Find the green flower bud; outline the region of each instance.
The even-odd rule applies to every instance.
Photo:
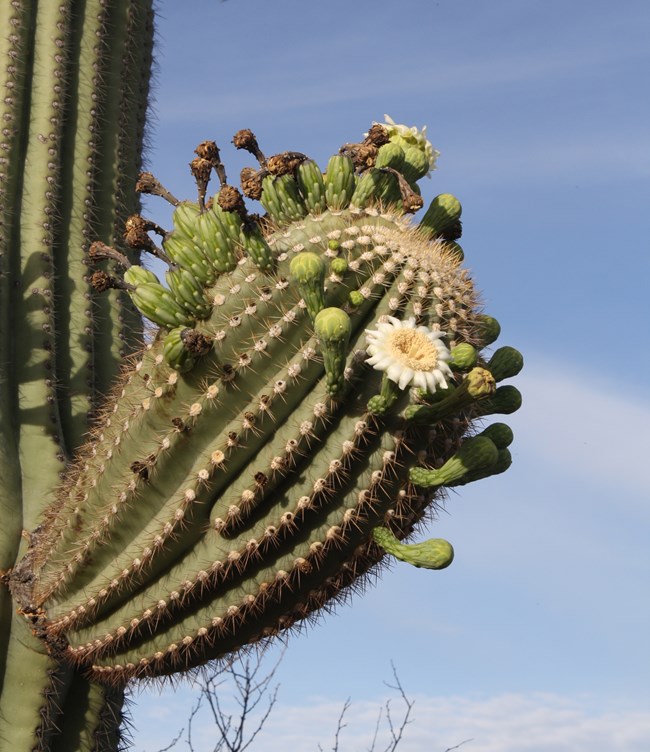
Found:
[[[494,318],[484,314],[477,316],[477,337],[479,345],[483,347],[490,345],[499,337],[501,330],[499,322]]]
[[[354,166],[352,161],[348,156],[335,155],[330,158],[324,180],[325,184],[325,193],[328,207],[333,210],[340,210],[345,208],[349,205],[355,190],[356,182],[354,171]]]
[[[290,274],[295,281],[307,307],[310,317],[314,320],[319,312],[325,307],[324,290],[324,282],[326,270],[326,265],[322,258],[312,252],[300,252],[290,262]]]
[[[465,440],[457,452],[437,470],[420,467],[412,468],[409,473],[411,482],[424,488],[444,486],[454,483],[462,479],[467,473],[486,470],[497,463],[499,451],[492,441],[488,438],[483,436],[476,436]]]
[[[519,351],[507,345],[496,350],[488,363],[487,367],[490,371],[497,382],[516,376],[523,369],[523,357]]]
[[[335,307],[329,307],[320,311],[314,320],[314,328],[321,345],[327,379],[327,387],[330,395],[335,396],[342,390],[344,381],[344,373],[348,344],[352,328],[350,318],[343,310]]]
[[[312,160],[308,160],[301,163],[296,172],[296,179],[304,202],[309,212],[317,215],[323,213],[327,208],[327,203],[325,193],[325,184],[323,176],[319,166]]]
[[[451,358],[448,364],[455,371],[466,371],[474,367],[476,364],[478,356],[476,349],[471,345],[467,343],[460,343],[460,344],[451,349]]]
[[[403,543],[396,538],[391,531],[384,527],[378,527],[373,529],[372,533],[374,541],[389,554],[416,567],[437,570],[444,569],[452,563],[454,556],[454,550],[450,543],[443,539],[430,539],[419,543],[411,544]]]

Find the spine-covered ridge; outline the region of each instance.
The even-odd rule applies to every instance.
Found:
[[[403,542],[426,513],[442,501],[446,489],[505,471],[509,465],[512,434],[506,424],[479,425],[484,415],[513,412],[521,400],[514,386],[499,383],[516,375],[524,363],[512,347],[484,350],[498,337],[499,323],[484,314],[458,245],[460,203],[447,193],[436,197],[419,225],[407,217],[422,205],[417,181],[433,169],[436,153],[420,131],[389,123],[374,125],[361,143],[344,145],[324,171],[297,151],[265,158],[252,131],[239,131],[232,143],[254,155],[258,166],[242,170],[241,191],[229,184],[217,145],[208,141],[198,146],[191,168],[197,184],[198,201],[179,201],[148,172],[140,175],[139,191],[164,197],[173,207],[171,232],[136,214],[126,221],[125,243],[136,255],[98,241],[90,246],[91,280],[97,294],[116,289],[159,329],[142,351],[128,362],[58,491],[57,500],[26,557],[33,575],[21,590],[22,607],[53,652],[100,681],[112,683],[188,669],[274,635],[345,596],[355,582],[387,555],[439,570],[451,563],[454,549],[444,540],[409,546]],[[138,252],[153,254],[167,266],[163,277],[134,262]],[[261,201],[265,216],[249,215],[244,196]],[[220,184],[210,199],[207,188],[213,172]]]

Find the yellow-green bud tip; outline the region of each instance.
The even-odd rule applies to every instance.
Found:
[[[335,307],[328,307],[319,312],[315,319],[314,324],[315,332],[319,339],[328,342],[338,342],[349,339],[351,331],[351,320],[347,313],[340,309]]]
[[[296,255],[292,260],[290,264],[290,274],[297,282],[303,284],[316,281],[323,279],[326,271],[326,265],[322,258],[313,252],[305,251]]]

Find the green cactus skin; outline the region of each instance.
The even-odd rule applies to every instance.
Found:
[[[21,531],[37,530],[64,468],[88,430],[125,357],[141,347],[142,319],[126,293],[117,289],[97,296],[88,280],[87,250],[94,239],[119,247],[126,218],[138,209],[134,188],[140,165],[152,50],[152,14],[149,0],[65,0],[49,3],[9,0],[0,4],[1,111],[0,168],[0,428],[0,509],[2,513],[0,570],[7,574],[27,547],[28,536]],[[5,574],[0,585],[0,746],[6,750],[117,749],[122,690],[101,688],[45,650],[43,642],[32,635],[10,599]],[[134,262],[137,254],[121,249]]]
[[[510,439],[505,428],[469,438],[473,417],[495,389],[495,377],[483,366],[467,370],[476,358],[484,323],[470,277],[440,241],[428,241],[395,210],[340,208],[354,193],[348,158],[334,157],[324,178],[325,194],[336,208],[303,217],[288,175],[264,178],[272,224],[263,238],[274,258],[244,253],[233,270],[203,275],[205,288],[176,286],[168,292],[134,265],[124,275],[134,284],[128,291],[143,313],[163,325],[158,336],[138,355],[115,388],[95,429],[59,488],[56,501],[26,559],[32,579],[16,596],[31,615],[51,654],[71,662],[97,682],[120,688],[130,678],[157,676],[185,670],[271,636],[304,619],[331,600],[381,559],[389,544],[377,546],[377,526],[397,542],[397,557],[437,569],[452,562],[449,543],[433,553],[399,544],[444,488],[494,473]],[[428,406],[366,363],[366,332],[391,318],[445,331],[447,346],[460,356],[447,395]],[[208,264],[208,252],[196,240],[204,216],[183,203],[173,216],[180,243],[171,255],[187,275]],[[311,178],[319,191],[321,172],[312,170],[301,176],[301,190],[309,196]],[[188,348],[187,332],[207,343],[195,357]],[[221,259],[231,241],[222,235],[210,252]],[[210,300],[210,312],[193,303]]]
[[[293,171],[263,178],[261,201],[269,215],[258,225],[218,201],[178,204],[162,248],[172,264],[168,290],[141,268],[137,254],[121,246],[124,273],[110,260],[99,263],[113,289],[98,296],[90,285],[86,253],[94,239],[119,247],[122,229],[138,205],[130,190],[137,176],[151,54],[151,10],[147,0],[68,0],[46,5],[14,0],[2,6],[1,27],[16,31],[3,40],[5,89],[12,90],[1,105],[8,134],[1,145],[12,156],[0,173],[3,214],[0,235],[0,342],[11,356],[0,361],[1,460],[5,463],[0,503],[9,523],[2,528],[0,740],[11,750],[117,750],[124,686],[132,678],[161,676],[190,669],[288,629],[337,599],[385,555],[374,531],[383,530],[396,542],[406,538],[446,488],[506,469],[511,438],[502,427],[473,437],[475,417],[516,408],[514,387],[499,387],[490,398],[480,386],[514,374],[513,359],[479,352],[496,333],[480,313],[477,292],[457,256],[402,216],[399,201],[387,200],[402,150],[404,177],[412,183],[432,166],[420,146],[406,140],[359,179],[349,156],[333,156],[324,175],[314,163],[299,159]],[[448,391],[439,401],[395,384],[366,363],[367,331],[394,318],[445,332],[445,347],[473,346],[479,367],[459,363]],[[140,343],[141,313],[161,327],[146,347]],[[321,260],[315,272],[302,269],[302,255]]]

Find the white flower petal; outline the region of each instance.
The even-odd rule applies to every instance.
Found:
[[[446,361],[450,358],[450,352],[442,340],[446,333],[431,330],[424,326],[417,326],[415,318],[401,320],[391,316],[388,320],[377,324],[377,329],[366,331],[368,357],[366,362],[374,368],[385,372],[387,377],[398,385],[401,390],[413,385],[434,393],[439,386],[443,388],[447,387],[446,377],[453,375]]]

